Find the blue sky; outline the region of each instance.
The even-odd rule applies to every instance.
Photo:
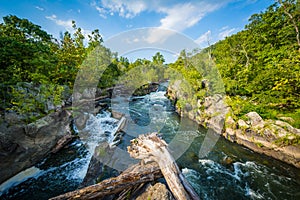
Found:
[[[83,29],[84,34],[88,34],[95,29],[99,29],[105,41],[116,35],[121,34],[125,31],[129,31],[140,28],[151,27],[156,27],[162,29],[175,31],[179,34],[183,34],[195,42],[201,48],[220,40],[243,29],[252,14],[261,12],[274,2],[274,0],[191,0],[187,1],[171,0],[71,0],[60,0],[56,1],[46,0],[33,0],[29,1],[25,0],[21,1],[17,0],[0,0],[0,11],[1,17],[11,14],[16,15],[21,18],[26,18],[38,25],[58,39],[61,32],[68,31],[72,32],[71,21],[75,20],[78,27]],[[125,54],[131,61],[140,56],[150,59],[156,50],[149,50]],[[171,62],[176,58],[176,54],[165,53],[167,62]],[[156,33],[154,40],[163,41]]]

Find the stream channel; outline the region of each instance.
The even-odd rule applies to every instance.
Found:
[[[300,199],[300,170],[284,163],[256,153],[248,149],[226,140],[220,137],[207,156],[199,157],[200,148],[208,129],[200,127],[191,120],[178,116],[171,102],[164,96],[166,87],[160,86],[158,90],[147,95],[128,99],[121,97],[114,97],[113,102],[107,99],[108,107],[102,110],[96,115],[90,114],[84,132],[89,133],[87,138],[75,140],[57,154],[50,155],[40,163],[20,173],[0,186],[0,199],[6,200],[11,199],[46,199],[78,188],[83,180],[87,171],[89,163],[95,148],[100,142],[106,142],[113,146],[115,143],[121,151],[125,152],[130,140],[141,134],[149,132],[158,131],[161,136],[168,143],[173,142],[188,149],[179,153],[180,157],[176,161],[183,173],[202,199]],[[117,144],[113,133],[118,124],[118,120],[111,117],[112,106],[120,112],[130,115],[120,143]],[[102,179],[117,175],[115,170],[104,170]],[[174,151],[179,150],[173,144]]]

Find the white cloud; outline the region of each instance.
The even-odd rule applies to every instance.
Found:
[[[202,1],[202,2],[187,3],[181,4],[177,4],[170,8],[161,8],[159,12],[166,13],[166,17],[165,17],[159,21],[161,22],[160,28],[164,28],[171,29],[178,31],[181,31],[186,29],[187,28],[191,27],[200,21],[206,14],[215,10],[219,8],[222,4],[211,4],[207,2]]]
[[[227,26],[220,29],[221,32],[218,34],[218,38],[221,40],[228,36],[229,36],[238,30],[235,28],[231,28],[231,29]]]
[[[101,0],[101,7],[97,5],[95,1],[91,3],[91,6],[95,8],[99,13],[102,18],[108,14],[113,15],[118,12],[119,16],[126,18],[132,18],[139,14],[147,9],[147,5],[146,1],[138,1],[126,0],[122,1],[116,0]]]
[[[62,26],[67,30],[69,31],[73,30],[72,25],[72,20],[64,20],[58,19],[56,15],[52,14],[54,15],[48,16],[45,17],[50,20],[55,22],[57,25]]]
[[[208,13],[218,9],[219,8],[224,4],[222,3],[213,3],[211,4],[207,2],[203,1],[202,2],[196,1],[198,2],[193,2],[181,4],[177,4],[172,7],[165,7],[159,8],[159,12],[167,14],[166,15],[166,16],[160,20],[160,24],[159,28],[166,29],[171,29],[177,31],[183,31],[188,28],[193,26],[196,24]],[[168,32],[163,31],[161,35],[156,33],[157,31],[154,32],[149,34],[147,41],[150,43],[153,43],[158,41],[162,41],[167,37],[169,37]]]
[[[251,4],[253,4],[257,2],[257,0],[247,0],[246,3]]]
[[[160,25],[157,27],[164,29],[169,29],[177,31],[183,31],[188,28],[193,26],[199,22],[205,15],[218,9],[227,3],[232,0],[190,0],[189,2],[183,3],[180,1],[168,1],[158,0],[150,2],[146,0],[135,1],[131,0],[118,1],[120,0],[101,0],[101,7],[94,2],[91,4],[99,13],[102,17],[107,15],[110,13],[118,13],[118,15],[124,18],[132,18],[144,11],[150,11],[158,13],[164,15],[160,20]],[[164,31],[157,33],[159,31],[156,30],[149,32],[148,38],[146,38],[146,42],[152,43],[164,40],[164,38],[169,36],[168,32]]]
[[[107,18],[106,15],[108,12],[107,10],[97,5],[96,2],[92,2],[91,5],[93,7],[98,11],[100,16],[105,19]]]
[[[97,4],[95,0],[91,4],[92,7],[98,11],[100,16],[104,18],[112,14],[116,14],[124,18],[133,18],[139,14],[146,11],[155,12],[160,14],[163,16],[160,20],[160,25],[157,27],[164,29],[169,29],[181,32],[182,31],[195,25],[204,17],[208,14],[216,10],[225,5],[229,2],[237,0],[191,0],[187,1],[171,0],[151,0],[153,1],[145,0],[138,0],[140,1],[132,0],[101,0]],[[148,38],[145,39],[150,43],[163,40],[163,38],[169,36],[166,31],[158,33],[156,29],[155,31],[149,32]]]
[[[164,26],[166,28],[170,28],[175,30],[179,30],[180,24],[184,25],[181,29],[192,26],[198,22],[204,16],[208,13],[213,11],[219,8],[229,2],[235,0],[189,0],[184,3],[178,0],[138,0],[140,1],[132,0],[101,0],[97,4],[95,0],[90,4],[102,15],[107,15],[112,13],[116,13],[120,16],[124,18],[132,18],[145,11],[151,11],[167,15],[161,19],[161,26]],[[179,25],[176,24],[179,23]]]
[[[125,41],[128,45],[129,44],[137,43],[141,41],[139,37],[135,37],[131,38],[126,38]]]
[[[144,40],[145,41],[150,44],[159,43],[164,43],[166,39],[175,33],[175,32],[167,30],[162,28],[157,28],[159,29],[151,29],[148,31],[148,35],[147,35],[143,38]]]
[[[41,11],[44,11],[45,9],[39,6],[36,6],[35,8]]]
[[[211,36],[211,32],[209,29],[207,32],[199,36],[199,37],[194,41],[202,47],[208,46],[211,41],[210,42]]]
[[[225,26],[221,28],[220,27],[219,31],[223,31],[229,29],[229,26]]]

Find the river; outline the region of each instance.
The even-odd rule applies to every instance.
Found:
[[[113,109],[127,114],[129,119],[123,136],[117,148],[125,152],[130,140],[139,134],[158,130],[162,138],[172,145],[171,149],[178,157],[177,162],[183,173],[202,199],[300,199],[300,170],[294,167],[260,154],[255,153],[248,149],[228,141],[220,137],[217,143],[205,157],[199,157],[199,151],[207,132],[206,128],[200,127],[191,120],[179,117],[170,101],[164,96],[165,90],[162,86],[158,91],[145,96],[128,99],[121,97],[115,97],[107,109],[103,109],[95,116],[90,114],[88,122],[84,130],[88,137],[76,140],[57,154],[51,155],[37,165],[24,171],[0,186],[0,199],[46,199],[75,189],[79,187],[87,171],[88,165],[95,147],[102,142],[106,142],[112,145],[116,144],[113,133],[118,124],[118,120],[112,118],[109,111]],[[103,178],[117,175],[115,171],[106,170]]]

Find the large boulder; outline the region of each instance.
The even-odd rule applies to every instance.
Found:
[[[166,187],[167,186],[161,183],[156,183],[156,184],[152,186],[153,185],[148,185],[148,186],[144,192],[139,195],[136,199],[137,200],[144,200],[148,199],[155,200],[174,200],[174,199],[171,193]]]
[[[201,125],[205,125],[206,127],[211,129],[215,132],[219,134],[222,134],[222,130],[224,126],[226,116],[230,109],[227,104],[226,105],[225,99],[222,95],[218,94],[215,94],[215,95],[204,98],[204,100],[202,104],[204,108],[201,112],[201,106],[200,106],[199,110],[201,121],[199,122]]]
[[[70,134],[70,130],[71,114],[66,111],[61,111],[59,112],[55,112],[27,125],[19,123],[11,124],[4,122],[0,125],[0,172],[0,183],[1,183],[23,170],[32,166],[36,164],[40,161],[48,154],[61,138],[67,134]]]
[[[263,128],[264,126],[264,121],[260,115],[258,113],[254,112],[250,112],[245,115],[249,120],[248,123],[249,124],[253,127],[259,128]]]

